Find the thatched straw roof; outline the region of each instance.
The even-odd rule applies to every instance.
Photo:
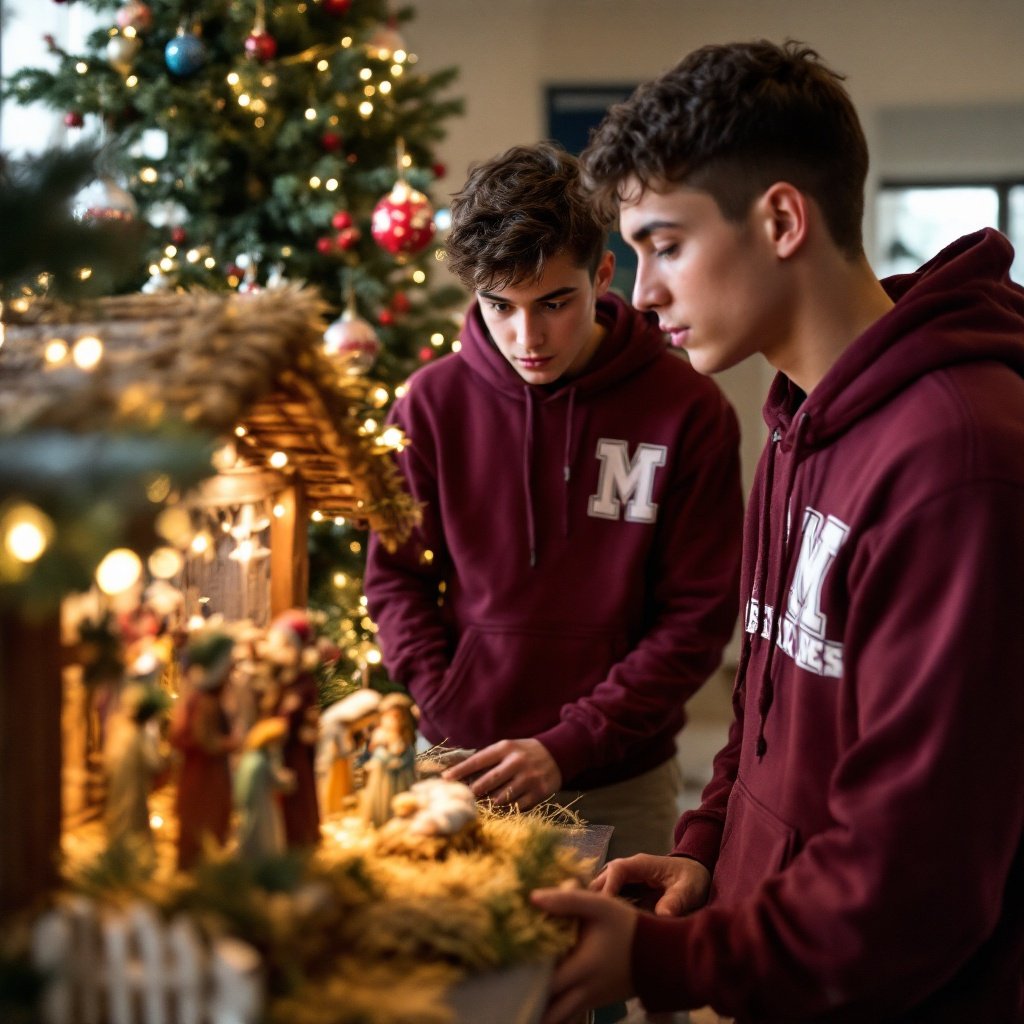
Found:
[[[0,349],[0,434],[18,434],[31,430],[66,430],[74,433],[122,429],[146,429],[178,420],[217,437],[232,438],[244,428],[237,446],[246,459],[262,467],[276,450],[288,454],[286,471],[302,479],[310,508],[367,522],[389,544],[405,538],[418,513],[391,460],[371,436],[362,431],[368,382],[339,372],[321,351],[326,307],[316,291],[295,284],[248,294],[199,292],[108,297],[74,307],[36,301],[24,311],[6,310],[6,338]],[[52,366],[43,355],[49,341],[61,337],[69,346],[86,335],[97,335],[104,344],[104,356],[94,370],[84,371],[70,360]]]

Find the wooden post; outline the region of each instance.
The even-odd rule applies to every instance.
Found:
[[[57,884],[61,826],[61,748],[62,663],[59,622],[57,612],[39,621],[27,620],[12,609],[0,610],[0,915],[27,907]]]
[[[270,609],[272,618],[293,607],[305,607],[308,602],[309,561],[308,556],[308,510],[302,486],[291,485],[274,496],[273,504],[282,506],[285,514],[273,517],[271,527]]]

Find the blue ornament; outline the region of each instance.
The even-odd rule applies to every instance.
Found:
[[[194,35],[186,34],[179,34],[170,40],[165,47],[165,62],[169,70],[174,74],[181,77],[187,77],[199,71],[206,62],[206,47],[200,38]]]

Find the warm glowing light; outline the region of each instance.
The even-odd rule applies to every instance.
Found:
[[[338,189],[339,185],[339,180],[335,178],[331,178],[326,181],[325,186],[328,191],[334,191]]]
[[[268,460],[270,466],[276,469],[283,469],[288,463],[289,459],[287,453],[279,450],[272,453]]]
[[[395,391],[395,398],[401,398],[406,394],[408,390],[408,385],[403,383],[396,386]]]
[[[214,540],[208,530],[203,530],[195,535],[190,544],[190,549],[194,554],[201,555],[205,554],[209,550]]]
[[[159,266],[162,272],[168,272],[174,269],[175,263],[171,258],[165,257],[159,261]]]
[[[133,88],[137,86],[139,81],[138,77],[132,73],[125,81],[125,83],[128,88]]]
[[[186,260],[190,263],[196,263],[201,258],[201,254],[198,250],[194,249],[190,249],[186,254]]]
[[[313,175],[309,180],[310,187],[316,189],[320,187],[322,183],[320,177]]]
[[[318,61],[316,66],[318,71],[323,72],[328,70],[330,66],[329,61],[322,59]]]
[[[433,551],[429,549],[425,549],[422,553],[421,557],[423,562],[427,564],[432,563],[434,559],[434,555]]]
[[[415,284],[423,284],[426,280],[426,275],[424,271],[419,268],[412,273],[412,279]]]
[[[25,503],[12,507],[3,518],[3,541],[4,547],[10,556],[23,563],[32,563],[39,559],[48,546],[54,534],[53,524],[49,517],[39,509],[32,505]]]
[[[373,112],[373,104],[368,101],[364,101],[359,104],[358,111],[361,117],[365,119],[369,118]]]
[[[389,398],[389,393],[385,387],[378,385],[373,390],[371,394],[371,398],[375,406],[380,407],[386,404]]]
[[[370,97],[374,96],[377,91],[375,85],[369,84],[363,87],[363,92],[365,96]]]
[[[49,340],[44,349],[44,358],[47,363],[54,364],[60,363],[67,357],[69,350],[68,344],[64,339],[55,337]]]
[[[384,430],[378,439],[380,443],[390,448],[399,449],[403,446],[404,439],[404,435],[402,430],[394,425]]]
[[[72,359],[78,367],[84,370],[93,370],[102,358],[104,349],[102,341],[94,335],[87,335],[77,339],[72,348]]]
[[[208,269],[213,269],[216,265],[216,259],[211,256],[204,259],[204,266]]]
[[[227,82],[233,86],[238,84],[240,80],[239,75],[233,71],[227,75]]]
[[[451,349],[453,353],[458,353],[461,349],[462,345],[460,340],[456,340],[452,342]]]
[[[393,57],[396,63],[401,64],[405,62],[408,56],[406,52],[402,49],[398,49],[394,51]]]
[[[431,344],[437,347],[443,345],[444,341],[444,335],[439,332],[436,332],[431,335],[430,340]]]
[[[359,74],[359,78],[364,81],[368,81],[372,76],[372,72],[370,68],[365,67],[360,70]]]
[[[361,545],[358,541],[354,541],[349,544],[350,551],[354,554],[358,554],[363,550]]]
[[[376,420],[372,418],[369,418],[364,421],[363,428],[368,433],[374,432],[377,428],[378,424]]]
[[[96,582],[101,591],[109,595],[119,594],[129,589],[139,580],[142,572],[142,564],[138,555],[132,550],[125,548],[111,550],[103,559],[95,571]]]
[[[159,547],[152,552],[147,561],[147,566],[151,575],[158,579],[169,579],[175,576],[182,569],[183,561],[181,554],[175,549],[171,547]]]
[[[272,513],[274,517],[280,519],[285,515],[287,510],[283,504],[279,503],[273,506]]]
[[[342,572],[336,572],[333,576],[333,582],[334,586],[340,589],[345,587],[348,582],[348,578],[346,574]]]
[[[408,153],[403,153],[400,161],[403,168],[408,168],[412,166],[412,158]]]
[[[245,436],[248,432],[247,428],[244,425],[240,424],[234,428],[234,432],[236,436],[240,438]]]
[[[319,522],[323,521],[324,517],[323,513],[319,510],[314,510],[311,514],[310,519],[315,522]]]
[[[310,107],[305,110],[304,115],[306,120],[311,121],[316,120],[317,114],[314,108]]]
[[[238,97],[237,101],[240,106],[245,107],[249,105],[251,101],[251,97],[246,93],[241,93]]]
[[[162,828],[164,824],[164,820],[161,815],[154,813],[150,815],[149,821],[151,828],[155,830],[158,830]]]
[[[353,38],[350,36],[344,36],[341,40],[341,46],[344,48],[350,48],[353,43]]]
[[[345,525],[346,521],[345,517],[341,516],[336,516],[333,521],[335,525],[341,527]]]
[[[78,275],[80,280],[84,281],[89,279],[92,275],[92,269],[88,267],[83,267],[78,270]]]
[[[393,77],[400,77],[403,73],[404,69],[400,64],[393,64],[390,70]]]
[[[176,246],[172,245],[166,246],[164,251],[166,256],[174,258],[177,254],[177,250]]]
[[[76,63],[75,68],[76,72],[80,74],[85,74],[89,72],[89,67],[87,63],[80,61]]]
[[[382,94],[389,94],[392,88],[392,83],[386,80],[380,83],[379,90]]]
[[[146,184],[153,184],[157,182],[159,177],[158,171],[153,167],[145,167],[140,170],[139,175],[141,181]]]

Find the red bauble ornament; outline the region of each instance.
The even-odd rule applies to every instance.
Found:
[[[187,238],[187,232],[182,226],[176,226],[171,229],[170,235],[171,241],[176,245],[183,244]]]
[[[432,360],[434,356],[434,350],[425,346],[419,350],[418,357],[420,362],[424,363]]]
[[[334,239],[327,236],[322,236],[316,240],[316,248],[319,253],[323,255],[330,255],[336,251],[336,244]]]
[[[333,16],[342,16],[348,13],[351,7],[352,0],[321,0],[321,7],[324,12]]]
[[[394,320],[394,314],[389,309],[384,309],[379,312],[378,317],[378,322],[383,326],[389,326],[393,324]]]
[[[82,127],[84,120],[82,113],[78,111],[68,111],[64,117],[64,123],[67,127],[78,128]]]
[[[372,325],[355,314],[351,309],[347,309],[341,317],[329,324],[324,333],[324,351],[335,367],[341,372],[354,375],[364,374],[371,368],[379,355],[381,344]]]
[[[443,178],[447,173],[447,169],[446,164],[439,162],[433,164],[431,169],[436,178]]]
[[[427,197],[400,179],[395,185],[389,195],[381,199],[374,208],[372,220],[372,233],[375,241],[385,250],[400,258],[417,253],[429,245],[434,235],[433,210]]]
[[[346,229],[352,225],[352,219],[348,211],[340,210],[333,215],[331,222],[333,227],[339,231]]]
[[[338,233],[336,239],[336,243],[339,248],[346,251],[354,247],[358,242],[361,237],[361,232],[356,226],[349,226]]]
[[[277,43],[273,36],[264,30],[255,28],[247,37],[244,44],[246,56],[261,63],[271,60],[277,53]]]
[[[407,313],[411,307],[411,301],[406,293],[402,292],[396,292],[391,299],[390,306],[395,313],[402,314]]]
[[[321,135],[320,142],[321,148],[326,152],[336,152],[340,150],[343,145],[344,139],[340,133],[332,131],[326,131]]]

